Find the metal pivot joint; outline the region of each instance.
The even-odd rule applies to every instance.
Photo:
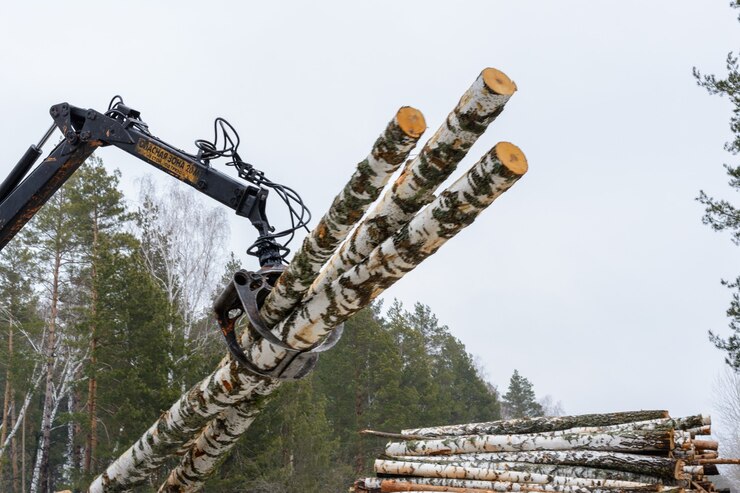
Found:
[[[297,380],[306,376],[316,365],[320,353],[332,348],[342,336],[343,324],[336,327],[324,341],[312,348],[304,350],[295,349],[278,338],[269,328],[260,315],[259,311],[276,280],[285,269],[282,265],[265,266],[257,272],[242,270],[235,273],[232,280],[214,303],[214,311],[230,352],[234,359],[251,373],[272,379],[283,380]],[[242,315],[247,315],[252,345],[262,338],[286,354],[275,368],[268,370],[261,369],[252,362],[242,348],[236,330],[236,323]]]

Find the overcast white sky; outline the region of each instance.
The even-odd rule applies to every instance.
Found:
[[[413,105],[425,113],[430,136],[483,68],[493,66],[506,72],[520,87],[501,116],[475,146],[459,171],[466,169],[499,140],[518,144],[530,160],[530,172],[471,226],[386,293],[411,306],[416,300],[426,303],[484,365],[491,381],[504,389],[515,367],[533,382],[538,395],[551,394],[571,413],[609,411],[632,408],[667,408],[675,415],[711,411],[712,382],[723,365],[723,355],[707,342],[706,329],[725,331],[729,293],[718,281],[740,273],[738,250],[727,238],[701,225],[701,206],[693,200],[700,191],[729,196],[722,164],[732,158],[721,147],[729,137],[730,104],[696,87],[690,68],[722,73],[727,52],[738,48],[740,29],[727,0],[679,1],[427,1],[315,2],[6,2],[0,15],[0,175],[4,177],[30,143],[35,143],[51,122],[47,108],[61,101],[102,110],[115,93],[140,111],[154,133],[174,145],[191,151],[193,139],[211,136],[213,117],[225,116],[242,135],[242,156],[279,182],[296,187],[316,215],[322,214],[393,114],[402,105]],[[150,171],[146,165],[113,149],[100,152],[109,166],[122,169],[127,193],[134,194],[133,179]],[[247,221],[233,219],[231,248],[242,253],[256,235]],[[256,267],[253,259],[245,257],[245,267]]]

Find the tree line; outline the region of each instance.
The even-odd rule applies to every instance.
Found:
[[[229,229],[223,209],[203,207],[194,193],[174,184],[164,192],[147,179],[142,180],[138,208],[131,211],[119,189],[119,173],[110,171],[94,156],[49,201],[0,256],[0,387],[3,392],[2,423],[0,427],[0,490],[41,492],[82,488],[135,440],[158,414],[213,368],[224,354],[224,345],[207,308],[239,264],[225,250]],[[305,492],[343,489],[355,476],[369,473],[371,461],[382,449],[382,441],[356,433],[365,428],[396,430],[401,428],[496,419],[503,415],[516,417],[546,412],[536,401],[530,382],[516,372],[503,399],[487,381],[462,343],[421,303],[408,310],[396,301],[386,308],[377,303],[348,321],[343,339],[333,350],[323,355],[316,370],[305,380],[281,387],[246,438],[238,445],[206,488],[210,491]],[[156,476],[143,491],[151,490],[165,478]]]

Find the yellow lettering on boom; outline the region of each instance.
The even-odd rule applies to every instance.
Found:
[[[151,141],[144,138],[140,138],[136,146],[136,152],[146,159],[155,163],[177,178],[195,184],[198,180],[198,171],[196,167],[185,160],[158,146]]]

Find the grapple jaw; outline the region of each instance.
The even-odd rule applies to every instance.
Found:
[[[323,342],[309,350],[298,350],[288,345],[274,334],[263,320],[259,312],[272,287],[285,269],[284,265],[268,265],[255,272],[240,270],[235,273],[231,281],[214,303],[215,314],[231,355],[239,364],[252,373],[261,376],[279,380],[297,380],[306,376],[316,365],[320,353],[332,348],[339,340],[343,332],[343,324],[337,326]],[[287,354],[275,368],[263,369],[252,362],[240,344],[236,328],[238,320],[244,315],[247,317],[248,327],[252,334],[252,344],[261,339],[278,348],[276,352],[283,352]]]

